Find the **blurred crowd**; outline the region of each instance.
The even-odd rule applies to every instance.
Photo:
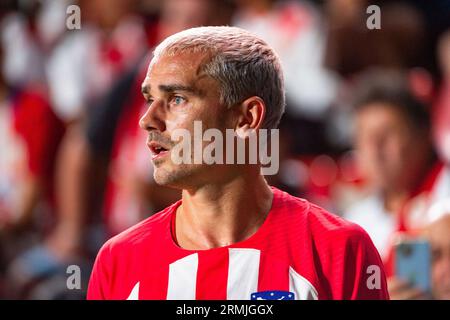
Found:
[[[138,128],[138,120],[146,105],[139,90],[153,47],[166,37],[187,28],[205,25],[234,25],[250,30],[267,41],[279,53],[285,74],[287,105],[280,127],[280,169],[278,175],[266,177],[270,184],[316,203],[337,214],[358,223],[369,233],[385,264],[391,297],[398,299],[430,298],[450,300],[450,0],[371,1],[362,0],[4,0],[0,7],[0,299],[83,299],[96,253],[105,240],[179,199],[179,191],[155,185],[144,132]],[[394,246],[399,237],[427,239],[431,247],[431,292],[423,292],[396,276]],[[66,25],[67,6],[77,4],[81,13],[81,29],[69,30]],[[81,271],[81,290],[67,290],[68,265],[78,265]],[[373,3],[381,8],[380,29],[368,29],[366,8]]]

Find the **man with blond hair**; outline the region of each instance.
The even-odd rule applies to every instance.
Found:
[[[261,172],[263,162],[258,151],[267,145],[274,152],[278,140],[261,141],[277,135],[276,128],[284,111],[285,101],[283,75],[278,57],[266,43],[247,31],[233,27],[200,27],[183,31],[167,38],[157,47],[142,86],[142,91],[149,108],[140,121],[140,126],[149,133],[147,144],[152,154],[155,181],[159,184],[182,190],[181,200],[111,239],[100,249],[90,280],[88,299],[211,299],[250,300],[273,299],[283,300],[304,299],[387,299],[386,281],[380,258],[369,237],[360,227],[329,213],[317,206],[269,186]],[[226,131],[233,131],[233,141],[248,142],[253,134],[260,143],[257,151],[245,144],[245,161],[236,158],[236,148],[223,148],[227,143]],[[201,123],[202,133],[213,129],[215,139],[200,139],[195,130],[195,123]],[[213,143],[216,151],[209,154],[216,160],[206,163],[205,155]],[[195,160],[198,147],[203,158]],[[180,144],[194,147],[184,148],[180,156]],[[264,130],[270,130],[268,135],[259,135]],[[181,138],[180,132],[189,133]]]

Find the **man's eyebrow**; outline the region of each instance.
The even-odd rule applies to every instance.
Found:
[[[160,85],[158,86],[159,90],[167,93],[171,93],[175,91],[184,91],[196,94],[199,94],[199,91],[193,87],[179,84],[169,84],[167,85]],[[141,92],[144,94],[150,94],[150,85],[146,85],[141,87]]]
[[[175,91],[184,91],[192,93],[197,93],[197,91],[194,87],[177,84],[169,84],[167,85],[160,85],[158,86],[159,90],[167,93],[171,93]]]

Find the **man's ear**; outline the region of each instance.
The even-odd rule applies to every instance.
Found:
[[[238,105],[236,109],[237,115],[237,119],[235,131],[239,136],[244,137],[248,136],[252,132],[254,132],[261,128],[263,122],[265,118],[266,110],[266,106],[264,102],[259,96],[253,96],[248,98]]]

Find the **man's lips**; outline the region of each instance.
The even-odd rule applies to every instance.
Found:
[[[150,150],[152,154],[152,160],[162,157],[168,153],[169,152],[169,148],[155,141],[151,141],[147,143],[147,145]]]

